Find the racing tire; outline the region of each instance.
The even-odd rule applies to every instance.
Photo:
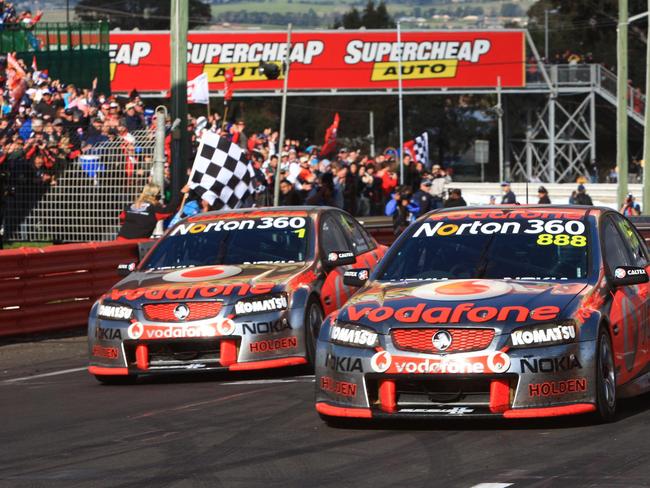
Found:
[[[616,409],[616,376],[611,339],[605,327],[601,327],[598,338],[596,356],[596,406],[597,408],[595,414],[596,420],[600,422],[610,422],[615,419]]]
[[[105,385],[125,385],[134,384],[137,379],[137,375],[103,375],[95,374],[94,376],[97,381]]]
[[[311,368],[314,367],[315,363],[316,349],[316,343],[321,326],[324,319],[324,314],[321,306],[317,298],[312,295],[309,299],[305,308],[305,317],[304,321],[305,335],[305,342],[306,358]]]

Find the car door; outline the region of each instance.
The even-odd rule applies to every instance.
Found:
[[[326,315],[340,308],[347,300],[352,293],[343,283],[343,272],[350,267],[348,266],[329,267],[324,259],[330,252],[353,251],[353,247],[351,243],[347,238],[338,222],[334,212],[327,212],[321,216],[319,224],[319,241],[321,265],[325,271],[326,275],[321,291],[321,304]]]
[[[351,243],[356,257],[356,262],[353,268],[368,268],[373,270],[385,252],[385,246],[379,246],[376,242],[354,218],[348,214],[343,212],[337,212],[337,217],[343,231],[346,236]]]
[[[613,333],[612,339],[617,370],[617,383],[622,384],[635,377],[643,368],[647,362],[647,340],[645,339],[647,322],[646,304],[647,298],[647,284],[642,285],[620,286],[612,289],[613,298],[610,311],[610,320]],[[644,257],[637,256],[636,260],[620,229],[622,225],[618,219],[623,218],[613,213],[603,217],[603,222],[601,228],[604,253],[604,262],[608,276],[613,276],[616,268],[620,266],[637,266]]]
[[[650,273],[650,267],[648,250],[645,243],[634,226],[629,220],[618,214],[611,214],[612,217],[622,237],[632,261],[633,266],[643,267]],[[639,346],[644,366],[650,363],[650,283],[638,285],[638,301],[640,302],[641,322],[639,325]]]

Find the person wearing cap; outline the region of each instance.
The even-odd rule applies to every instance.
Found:
[[[628,216],[637,216],[641,214],[641,209],[639,204],[635,202],[635,198],[633,194],[629,193],[627,196],[625,201],[620,211],[623,215]]]
[[[551,204],[551,201],[548,195],[548,192],[544,186],[540,186],[538,189],[538,195],[539,199],[538,204]]]
[[[511,190],[511,186],[509,182],[505,181],[500,184],[503,193],[501,201],[501,205],[508,204],[517,204],[517,202],[515,193]]]
[[[593,206],[592,198],[586,193],[586,187],[582,184],[578,184],[577,190],[574,201],[576,205],[580,205]]]
[[[433,204],[433,198],[430,191],[432,185],[432,181],[427,178],[426,179],[422,179],[418,191],[413,194],[412,200],[416,203],[419,208],[419,211],[416,217],[423,215],[432,210],[436,208]]]
[[[124,118],[124,124],[130,132],[131,132],[143,129],[145,126],[144,115],[136,113],[135,107],[134,103],[131,102],[126,104],[126,114]]]

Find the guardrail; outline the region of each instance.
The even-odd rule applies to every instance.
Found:
[[[0,337],[66,329],[80,326],[86,323],[90,308],[95,300],[119,279],[116,270],[117,264],[136,260],[138,255],[138,243],[109,242],[101,243],[70,244],[43,248],[24,248],[0,252]]]

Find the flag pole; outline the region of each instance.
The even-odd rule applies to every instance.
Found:
[[[290,60],[291,38],[292,26],[289,22],[287,32],[287,38],[285,60],[285,68],[281,112],[281,118],[279,138],[279,156],[276,171],[274,185],[274,207],[279,205],[279,190],[281,170],[282,152],[284,144],[284,137],[286,113],[286,103],[287,95]]]

